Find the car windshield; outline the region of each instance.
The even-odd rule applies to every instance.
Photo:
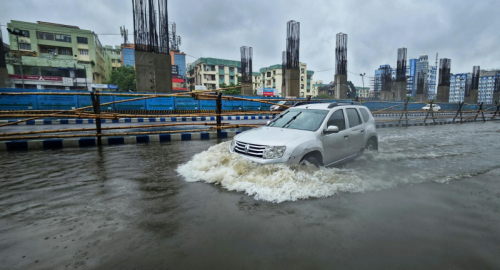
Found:
[[[270,127],[275,127],[304,130],[315,131],[319,128],[328,112],[328,110],[322,110],[300,109],[293,109],[285,112],[278,118],[274,121],[269,124]]]

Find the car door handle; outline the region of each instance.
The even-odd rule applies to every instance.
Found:
[[[349,139],[347,138],[350,136],[346,135],[344,137],[345,139]]]
[[[366,130],[361,130],[361,133],[364,133],[365,131]]]

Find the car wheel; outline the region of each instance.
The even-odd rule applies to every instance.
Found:
[[[370,139],[367,143],[365,147],[366,150],[371,151],[378,151],[378,148],[375,141],[372,139]]]
[[[318,160],[313,156],[306,156],[301,160],[299,164],[304,166],[307,165],[311,164],[318,168],[320,167],[320,164]]]

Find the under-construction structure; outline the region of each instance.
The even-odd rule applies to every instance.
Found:
[[[417,73],[417,80],[416,78],[417,83],[416,96],[416,101],[419,102],[427,102],[428,100],[428,94],[429,90],[427,78],[427,74],[426,70],[421,70],[421,71]]]
[[[399,48],[397,54],[397,63],[396,76],[395,81],[392,86],[391,92],[393,92],[394,100],[399,101],[403,101],[406,99],[407,85],[406,70],[407,72],[407,48]]]
[[[479,86],[480,74],[480,66],[473,66],[473,70],[469,87],[470,87],[469,96],[465,96],[464,101],[467,103],[475,104],[478,103]]]
[[[253,48],[251,47],[243,46],[240,48],[241,58],[241,94],[244,95],[252,95],[253,93],[252,82],[252,68]]]
[[[280,89],[285,89],[285,83],[286,79],[285,81],[286,64],[286,51],[283,51],[282,54],[282,88]]]
[[[137,83],[137,91],[148,92],[172,92],[172,72],[170,52],[167,0],[132,0],[133,10],[134,32],[135,54],[136,77]]]
[[[8,87],[9,83],[9,79],[8,72],[6,66],[6,61],[2,36],[1,30],[0,32],[0,87]]]
[[[286,51],[286,59],[285,82],[285,86],[283,95],[293,97],[300,97],[300,63],[299,59],[300,39],[300,23],[292,20],[287,23],[287,28]]]
[[[493,104],[495,104],[495,102],[500,102],[500,73],[497,73],[496,77],[495,77],[493,93]]]
[[[388,66],[383,66],[385,67],[381,67],[381,72],[379,80],[379,85],[381,86],[377,89],[381,89],[379,94],[375,96],[379,96],[381,100],[393,100],[392,85],[393,84],[392,73],[391,68]]]
[[[347,42],[348,38],[347,34],[341,33],[336,34],[336,46],[335,50],[336,60],[336,73],[334,79],[335,87],[335,91],[334,95],[335,99],[346,99],[348,90],[347,89]]]
[[[437,102],[449,102],[450,92],[450,85],[451,59],[443,58],[444,59],[440,59],[439,68],[439,78],[436,98]]]

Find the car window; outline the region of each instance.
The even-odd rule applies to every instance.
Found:
[[[327,127],[333,125],[338,127],[339,131],[345,130],[346,129],[345,120],[344,114],[342,109],[341,109],[339,110],[338,110],[332,114],[327,123]]]
[[[365,122],[367,122],[368,121],[370,117],[369,118],[369,114],[367,110],[363,108],[360,108],[361,113]]]
[[[270,127],[275,127],[304,130],[314,131],[318,129],[323,122],[329,110],[296,109],[288,109],[285,113],[281,114],[278,118],[269,124]]]
[[[359,115],[356,109],[351,108],[347,108],[349,109],[346,109],[347,115],[349,122],[349,127],[351,128],[361,124],[361,120]]]

